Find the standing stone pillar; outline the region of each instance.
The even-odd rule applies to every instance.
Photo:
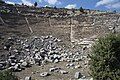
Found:
[[[70,33],[70,38],[71,44],[71,48],[72,48],[76,47],[72,44],[76,41],[74,41],[74,36],[73,38],[74,33],[73,28],[74,27],[73,23],[74,25],[73,20],[74,19],[70,18],[70,30],[71,28]]]
[[[49,26],[52,27],[50,17],[49,18]]]
[[[2,18],[1,16],[3,15],[0,13],[0,20],[5,26],[6,24]]]
[[[70,30],[71,28],[70,36],[71,42],[74,42],[73,33],[74,33],[73,28],[74,27],[73,23],[73,19],[71,17],[70,20]]]
[[[38,22],[38,15],[35,15],[35,16]]]
[[[25,20],[29,29],[32,34],[33,32],[33,31],[29,24],[29,22],[26,16],[25,19]]]
[[[0,17],[0,21],[5,25],[6,25],[1,16]]]

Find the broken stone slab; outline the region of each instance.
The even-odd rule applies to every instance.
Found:
[[[77,80],[93,80],[93,78],[87,79],[88,78],[83,79],[81,78]]]
[[[74,78],[78,79],[82,77],[82,74],[80,72],[76,72],[74,76]]]
[[[19,65],[17,63],[14,67],[15,70],[18,70]]]
[[[11,55],[10,57],[9,55],[9,59],[16,59],[15,55]]]
[[[11,63],[11,66],[15,66],[17,64],[15,63]]]
[[[28,52],[31,50],[29,49],[24,49]]]
[[[12,66],[8,68],[8,70],[12,70],[13,72],[14,68],[13,66]]]
[[[77,79],[80,80],[91,80],[89,79]]]
[[[53,72],[57,69],[55,68],[50,68],[49,71],[51,72]]]
[[[29,76],[25,77],[25,80],[31,80],[33,79]]]
[[[48,70],[51,72],[57,72],[62,68],[58,67],[53,67]]]
[[[73,63],[69,63],[71,64],[66,64],[66,67],[74,67],[76,65]]]
[[[0,64],[1,64],[5,66],[7,63],[6,61],[1,61]]]
[[[62,56],[55,54],[53,55],[54,59],[58,58],[58,59]]]
[[[51,75],[47,72],[44,72],[40,74],[41,77],[45,77]]]
[[[30,47],[28,44],[24,44],[24,47],[25,49],[29,49]]]
[[[8,37],[8,40],[12,40],[13,38],[12,37]]]
[[[3,70],[4,69],[4,65],[2,64],[0,64],[0,70]]]
[[[77,65],[76,64],[75,69],[79,68],[83,68],[79,65]]]
[[[26,67],[28,66],[28,63],[27,62],[23,62],[21,65],[21,66]]]
[[[58,71],[62,74],[68,74],[68,71],[62,70]]]
[[[7,50],[7,46],[4,46],[3,49],[6,50]]]
[[[16,53],[20,52],[16,49],[12,51],[16,52],[14,53]]]
[[[25,61],[23,60],[18,61],[21,63],[22,63]]]
[[[17,71],[22,71],[21,67],[20,69],[18,65],[14,65],[16,66],[12,66],[8,68],[8,70]]]
[[[59,61],[60,60],[56,59],[55,58],[54,63],[58,63]]]

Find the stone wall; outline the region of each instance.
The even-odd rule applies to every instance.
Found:
[[[90,39],[102,36],[110,32],[120,32],[120,14],[112,14],[106,13],[108,14],[100,14],[92,15],[78,16],[73,18],[73,21],[74,19],[73,24],[75,25],[72,30],[73,30],[73,36],[74,40],[80,41],[81,39],[85,38]],[[76,21],[78,22],[76,23],[74,23],[74,21]]]
[[[81,15],[73,17],[63,18],[53,18],[30,16],[26,16],[28,20],[29,24],[33,31],[32,35],[40,35],[38,36],[52,35],[56,37],[60,38],[66,42],[70,42],[70,41],[79,43],[82,39],[92,39],[97,37],[102,36],[112,31],[120,32],[120,14],[116,14],[106,13],[105,14],[101,14],[87,15]],[[24,16],[19,17],[19,15],[16,16],[16,22],[14,17],[9,17],[8,15],[7,19],[5,19],[6,15],[5,17],[3,16],[2,18],[6,24],[10,23],[11,20],[12,22],[12,28],[10,26],[10,29],[12,29],[22,32],[20,33],[25,33],[25,32],[30,34],[30,32],[27,24],[25,20]],[[9,25],[8,28],[9,30]],[[12,21],[13,20],[15,21]],[[23,23],[25,24],[22,24]]]

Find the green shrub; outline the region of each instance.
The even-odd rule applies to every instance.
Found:
[[[92,48],[92,54],[90,56],[91,60],[90,64],[91,76],[92,76],[94,80],[120,80],[120,37],[119,35],[111,34],[109,35],[108,35],[105,37],[98,39],[98,40]]]
[[[4,70],[6,71],[0,71],[0,80],[18,80],[16,76],[12,74],[12,72],[8,70]]]

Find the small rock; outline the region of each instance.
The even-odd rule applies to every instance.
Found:
[[[28,63],[27,62],[23,62],[21,65],[24,67],[27,67],[28,65]]]
[[[73,63],[69,63],[71,64],[66,64],[66,67],[74,67],[76,65]]]
[[[80,68],[82,67],[80,65],[76,65],[75,68],[75,69]]]
[[[11,59],[16,59],[15,56],[16,55],[12,55],[8,57]]]
[[[12,51],[14,51],[14,52],[18,53],[19,51],[16,49]]]
[[[78,79],[82,77],[81,73],[80,72],[76,72],[74,76],[77,80]]]
[[[30,72],[33,74],[35,74],[35,72]]]
[[[64,70],[60,70],[60,73],[63,74],[67,74],[68,72]]]
[[[15,63],[11,63],[11,66],[15,66],[17,64]]]
[[[54,63],[58,63],[59,61],[60,60],[56,59],[55,58]]]
[[[76,64],[72,63],[68,65],[71,67],[76,66],[74,65]]]
[[[49,71],[52,72],[57,72],[62,68],[56,67],[52,68],[50,68]]]
[[[22,63],[25,61],[23,60],[18,61],[21,63]]]
[[[32,80],[30,76],[29,77],[25,77],[25,80]]]
[[[93,80],[93,78],[90,78],[90,80]]]
[[[4,50],[8,49],[6,48],[8,47],[4,46]]]
[[[44,72],[40,74],[41,77],[45,77],[51,75],[47,72]]]
[[[51,72],[53,72],[57,69],[55,68],[50,68],[49,71]]]
[[[11,40],[12,38],[13,37],[8,37],[8,40]]]
[[[3,68],[3,64],[0,64],[0,70],[4,69]]]
[[[18,70],[18,66],[20,65],[16,64],[14,67],[14,70],[17,71]]]

